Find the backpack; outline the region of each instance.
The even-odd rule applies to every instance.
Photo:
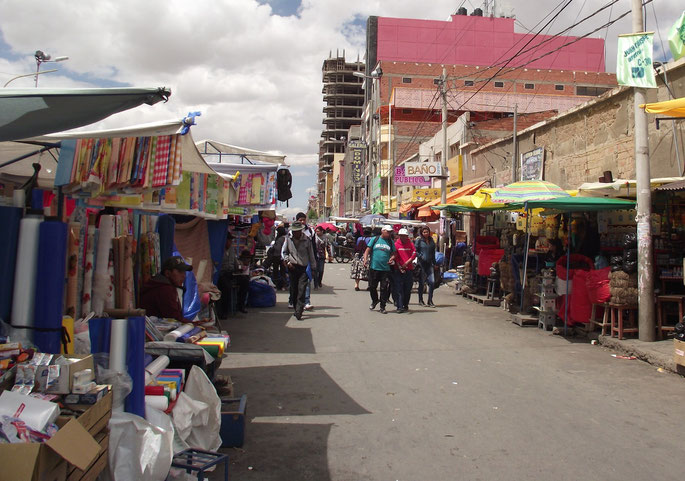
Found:
[[[277,187],[277,200],[283,202],[287,202],[292,196],[291,188],[292,184],[292,176],[289,170],[284,168],[277,171],[276,181]]]

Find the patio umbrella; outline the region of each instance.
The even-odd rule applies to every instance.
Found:
[[[497,204],[510,203],[517,203],[536,200],[547,200],[562,197],[571,197],[568,193],[555,184],[546,181],[536,180],[523,181],[515,182],[499,189],[492,193],[491,198],[492,202]]]
[[[338,227],[331,223],[326,222],[322,222],[317,224],[316,227],[321,227],[324,231],[329,230],[335,232],[339,231]]]
[[[359,223],[363,225],[364,226],[369,226],[374,224],[374,220],[379,219],[386,220],[385,216],[378,214],[371,214],[363,216],[359,219]]]

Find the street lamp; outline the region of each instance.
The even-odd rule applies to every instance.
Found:
[[[61,62],[69,59],[69,56],[62,56],[56,57],[52,59],[51,55],[47,54],[40,50],[37,50],[34,56],[36,60],[35,88],[38,86],[38,77],[40,73],[40,64],[48,62]]]

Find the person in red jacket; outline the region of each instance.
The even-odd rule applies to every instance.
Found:
[[[192,270],[192,266],[186,264],[181,256],[174,256],[165,260],[162,266],[161,273],[152,278],[141,288],[139,306],[140,308],[145,309],[147,316],[154,316],[162,318],[172,318],[182,322],[187,322],[183,317],[182,298],[186,273]]]

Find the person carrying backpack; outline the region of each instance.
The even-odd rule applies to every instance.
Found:
[[[369,264],[369,271],[368,278],[371,301],[370,310],[374,310],[380,301],[380,308],[379,312],[383,314],[387,314],[386,307],[390,293],[391,280],[390,277],[392,268],[394,264],[396,251],[391,234],[393,230],[392,226],[387,225],[382,228],[381,235],[376,237],[368,242],[364,257],[364,264]],[[378,293],[378,287],[380,283],[380,299]]]

